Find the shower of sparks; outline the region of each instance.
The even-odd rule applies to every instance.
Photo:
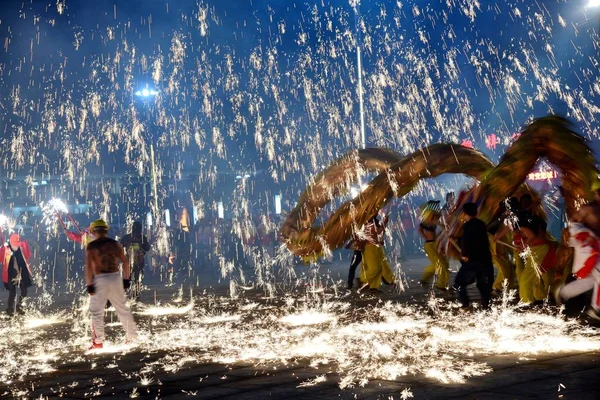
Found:
[[[143,218],[153,239],[153,251],[165,279],[202,282],[199,264],[208,265],[229,283],[233,296],[248,287],[261,287],[270,296],[278,270],[283,269],[291,279],[290,260],[282,251],[262,248],[261,238],[275,239],[279,220],[274,214],[274,194],[281,195],[283,215],[309,179],[333,159],[360,146],[362,130],[357,99],[357,46],[361,47],[362,88],[367,146],[385,146],[406,153],[438,141],[468,142],[483,150],[490,142],[490,156],[498,156],[528,119],[553,109],[565,110],[589,137],[596,138],[600,82],[593,72],[600,61],[596,49],[598,34],[591,26],[579,25],[584,11],[561,5],[529,7],[524,0],[489,3],[471,1],[439,2],[434,11],[417,3],[409,7],[402,2],[359,2],[253,6],[251,21],[248,13],[229,9],[226,2],[199,1],[177,9],[177,19],[168,5],[136,14],[133,8],[91,10],[102,2],[76,6],[57,0],[54,8],[28,1],[6,9],[6,21],[20,21],[4,28],[6,61],[0,63],[0,106],[4,137],[0,151],[8,178],[27,184],[7,205],[16,207],[26,200],[43,206],[44,222],[58,232],[56,213],[66,213],[66,205],[89,204],[85,219],[105,218],[116,225]],[[184,205],[195,217],[188,238],[193,245],[176,251],[164,211],[176,225]],[[450,186],[456,189],[466,181],[455,177],[453,182],[420,181],[408,197],[436,198]],[[403,235],[390,235],[388,249],[405,245]],[[72,285],[78,263],[68,263],[67,285]],[[58,261],[42,265],[43,275],[49,278],[55,270]],[[192,266],[182,272],[175,267],[189,258]],[[163,11],[169,23],[152,24]],[[78,18],[82,12],[94,21],[84,25]],[[488,32],[491,25],[512,36]],[[48,249],[42,258],[54,261],[55,255]],[[80,255],[67,248],[69,260]],[[59,195],[65,202],[48,198]],[[225,217],[216,219],[219,208]],[[327,249],[327,259],[335,255]]]
[[[2,214],[0,214],[0,229],[8,229],[11,224],[10,220],[6,215]]]
[[[187,314],[191,311],[193,307],[193,302],[184,307],[168,306],[154,306],[144,307],[138,314],[145,315],[158,316]]]
[[[169,351],[159,366],[173,371],[190,362],[221,362],[286,363],[297,358],[336,365],[342,388],[366,384],[369,379],[389,379],[417,373],[442,382],[459,382],[491,371],[485,363],[471,359],[474,354],[538,355],[555,348],[559,351],[599,350],[597,332],[547,311],[536,313],[506,306],[468,316],[431,300],[435,316],[415,305],[386,303],[367,309],[350,310],[348,303],[336,300],[306,304],[292,297],[277,298],[278,290],[306,285],[306,295],[312,299],[327,295],[326,277],[312,264],[304,274],[296,273],[294,259],[276,239],[278,220],[274,215],[274,194],[281,195],[283,215],[311,179],[334,159],[361,145],[361,125],[357,95],[357,45],[360,49],[366,146],[390,147],[405,154],[440,141],[469,144],[496,160],[530,118],[556,110],[572,118],[585,136],[597,140],[600,93],[598,31],[591,21],[596,0],[579,10],[566,2],[532,2],[524,0],[485,2],[470,0],[437,2],[436,6],[397,1],[289,2],[244,6],[209,0],[190,2],[141,3],[136,7],[101,9],[106,2],[71,2],[56,0],[51,8],[44,2],[5,1],[0,27],[4,56],[0,62],[0,102],[2,178],[2,203],[1,228],[17,226],[17,206],[41,204],[44,224],[58,233],[57,216],[84,204],[87,221],[101,217],[129,228],[133,221],[143,219],[153,242],[153,267],[168,286],[182,283],[198,288],[211,273],[229,288],[230,298],[184,303],[182,294],[170,304],[134,305],[135,317],[140,319],[141,344],[130,351]],[[59,362],[89,360],[83,350],[89,342],[86,298],[75,302],[72,315],[32,313],[37,306],[49,310],[57,296],[76,293],[82,288],[82,250],[46,240],[24,221],[18,221],[37,258],[32,263],[41,293],[22,322],[0,321],[0,379],[17,381],[28,374],[48,374]],[[404,200],[438,199],[444,191],[470,183],[461,176],[444,182],[421,180]],[[399,249],[406,245],[402,223],[393,218],[386,238],[392,264],[399,265]],[[175,240],[181,205],[192,213],[193,230]],[[283,303],[278,308],[244,300],[244,291],[259,289],[266,300]],[[117,358],[129,348],[115,340],[101,351]],[[153,384],[152,367],[144,367],[135,378],[142,385]],[[413,226],[419,212],[410,208],[405,218]],[[319,384],[324,378],[321,374],[303,384]],[[15,388],[14,396],[25,397],[28,390]],[[134,389],[129,397],[143,396],[143,389]],[[339,256],[325,246],[327,259]],[[412,398],[411,389],[404,389],[401,398]],[[336,209],[334,203],[323,210],[324,215]],[[174,226],[166,226],[167,209]],[[88,395],[102,390],[102,381]]]
[[[58,218],[61,213],[69,213],[68,208],[66,204],[61,199],[53,198],[46,203],[43,202],[39,205],[43,213],[43,217],[42,221],[49,229],[58,227]]]
[[[6,356],[0,359],[0,374],[3,381],[13,381],[14,390],[18,390],[18,381],[28,375],[42,375],[55,370],[57,365],[67,360],[83,360],[92,355],[109,354],[117,358],[130,352],[153,353],[164,350],[167,354],[151,366],[139,365],[139,384],[148,386],[155,382],[154,373],[160,369],[174,373],[184,365],[207,363],[252,363],[258,366],[287,364],[302,359],[312,366],[332,365],[341,389],[363,386],[373,379],[393,380],[408,375],[420,375],[442,383],[464,383],[471,377],[487,374],[493,370],[479,356],[502,355],[513,356],[516,362],[523,357],[530,358],[551,353],[600,351],[600,337],[597,329],[584,326],[560,316],[558,309],[524,310],[505,301],[490,310],[464,314],[455,303],[438,304],[435,313],[431,313],[427,306],[384,302],[375,306],[350,309],[350,305],[342,300],[310,301],[302,297],[287,297],[267,304],[211,297],[199,298],[183,307],[139,305],[141,312],[136,312],[140,333],[140,341],[136,346],[128,345],[118,339],[105,343],[104,349],[85,352],[90,340],[87,324],[79,324],[88,317],[85,309],[71,316],[51,315],[44,318],[25,316],[23,324],[3,322],[0,326],[0,349]],[[302,383],[298,387],[317,385],[328,380],[323,374]],[[49,335],[48,324],[61,331],[61,335]],[[411,398],[412,392],[406,388],[402,398]]]

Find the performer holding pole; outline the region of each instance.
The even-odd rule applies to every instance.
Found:
[[[436,275],[437,279],[436,287],[442,291],[447,291],[449,283],[449,264],[447,258],[438,251],[436,240],[437,238],[437,226],[440,220],[439,202],[434,201],[430,201],[426,204],[422,214],[421,222],[419,228],[419,232],[425,240],[424,249],[430,263],[425,269],[419,282],[423,285],[427,285],[431,279]]]
[[[368,286],[371,292],[380,293],[380,287],[382,280],[387,284],[394,285],[395,281],[395,277],[386,256],[383,246],[385,229],[389,220],[389,215],[385,216],[383,223],[379,223],[377,214],[369,219],[364,229],[366,237],[366,243],[363,258],[363,264],[361,270],[361,282],[364,286]]]

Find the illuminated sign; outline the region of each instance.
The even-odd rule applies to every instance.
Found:
[[[549,171],[543,171],[533,172],[528,174],[527,179],[531,181],[541,181],[554,179],[558,178],[558,172],[553,170]]]
[[[466,139],[461,142],[461,144],[462,146],[470,148],[473,148],[473,142],[470,140]]]
[[[490,134],[492,135],[488,135],[486,139],[485,138],[486,146],[487,148],[491,150],[495,150],[498,144],[500,144],[498,137],[494,134]]]

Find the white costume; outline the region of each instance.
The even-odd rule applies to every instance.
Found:
[[[572,272],[578,279],[571,282],[563,287],[559,292],[560,299],[565,301],[571,298],[573,298],[593,289],[593,295],[591,305],[596,312],[600,311],[600,239],[590,230],[580,223],[570,223],[569,228],[570,236],[569,245],[574,248],[574,256]]]
[[[104,312],[107,300],[114,306],[120,321],[126,331],[128,341],[134,341],[137,336],[137,329],[132,314],[126,304],[126,300],[121,273],[116,271],[115,273],[106,273],[95,275],[94,280],[95,294],[91,296],[90,305],[90,309],[92,316],[93,342],[100,345],[104,340]]]

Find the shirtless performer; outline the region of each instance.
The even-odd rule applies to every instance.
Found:
[[[570,237],[570,246],[575,249],[572,271],[573,280],[562,287],[556,288],[555,297],[558,304],[593,289],[591,308],[587,310],[587,315],[596,320],[600,320],[600,182],[592,183],[593,198],[592,202],[581,207],[574,215],[569,225]]]
[[[90,309],[92,316],[92,323],[93,341],[90,350],[102,348],[104,339],[104,310],[108,299],[115,308],[121,323],[126,331],[128,344],[137,339],[137,329],[132,315],[126,304],[125,291],[130,285],[130,268],[129,261],[122,248],[115,239],[108,238],[108,226],[104,220],[95,220],[90,226],[90,232],[95,239],[87,245],[85,274],[88,292],[91,296]],[[119,259],[123,264],[123,276],[119,270]]]

